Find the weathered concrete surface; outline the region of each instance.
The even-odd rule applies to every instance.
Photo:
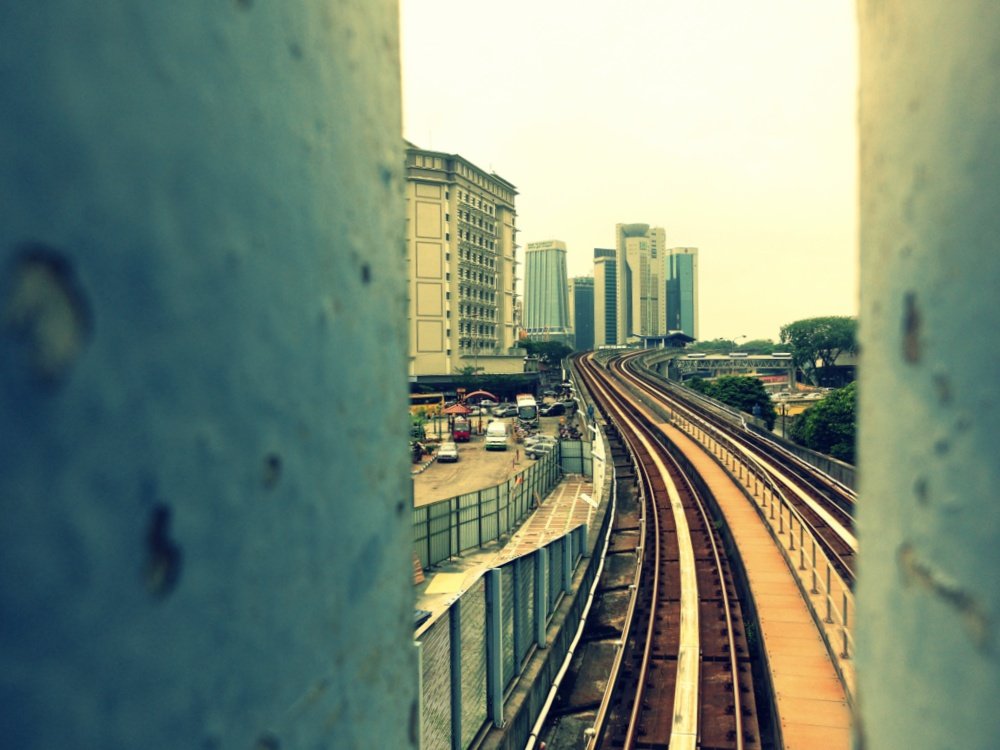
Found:
[[[402,157],[396,5],[391,2],[137,2],[36,1],[0,3],[0,484],[0,680],[2,745],[14,748],[147,748],[408,747],[417,739],[416,671],[412,645],[410,503],[406,434]]]
[[[858,748],[996,748],[1000,742],[1000,713],[996,709],[1000,685],[1000,590],[995,581],[1000,562],[1000,469],[996,434],[1000,411],[997,291],[1000,287],[1000,191],[1000,5],[984,0],[956,3],[933,0],[881,2],[865,0],[859,4],[861,39],[860,135],[861,263],[860,510],[858,528],[861,547],[857,628],[860,715]]]

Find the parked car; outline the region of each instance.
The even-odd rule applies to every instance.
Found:
[[[554,445],[558,442],[558,438],[548,435],[536,434],[526,437],[523,442],[526,448],[530,448],[537,445],[546,445],[550,446]]]
[[[493,416],[500,418],[514,417],[517,416],[518,412],[516,405],[512,404],[504,404],[498,406],[493,409]]]
[[[564,404],[560,402],[556,402],[544,406],[540,408],[539,413],[542,416],[548,417],[557,416],[561,416],[565,414],[566,408]]]
[[[458,448],[456,443],[452,441],[445,441],[440,444],[437,453],[437,460],[440,462],[457,462],[459,459]]]
[[[525,447],[525,455],[533,459],[537,459],[555,450],[557,443],[553,438],[552,441],[542,441],[533,443]]]

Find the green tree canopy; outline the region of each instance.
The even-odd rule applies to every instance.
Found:
[[[689,387],[719,401],[749,414],[754,414],[754,407],[759,406],[759,416],[765,423],[768,429],[772,429],[776,419],[776,413],[768,393],[759,379],[747,376],[725,376],[709,381],[695,378],[686,383]]]
[[[776,346],[774,342],[770,339],[757,339],[755,340],[750,340],[738,345],[735,351],[752,353],[757,354],[770,354],[775,350]]]
[[[552,364],[558,363],[573,351],[572,349],[563,342],[555,341],[541,341],[525,340],[518,345],[525,349],[528,355],[535,355],[542,361]]]
[[[687,347],[686,351],[702,352],[709,354],[726,354],[736,350],[736,345],[734,341],[727,339],[718,338],[710,341],[699,341]]]
[[[841,353],[856,353],[857,349],[856,336],[857,322],[855,318],[847,316],[828,316],[801,320],[783,326],[780,331],[780,342],[789,346],[794,362],[812,382],[816,382],[816,362],[819,361],[822,368],[832,366]]]
[[[822,401],[812,406],[796,417],[791,426],[789,436],[796,442],[809,448],[853,464],[855,459],[856,421],[856,382],[832,392]]]

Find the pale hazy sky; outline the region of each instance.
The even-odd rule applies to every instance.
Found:
[[[509,0],[499,3],[470,0],[401,0],[404,137],[422,147],[458,154],[515,184],[520,244],[553,238],[567,242],[569,275],[593,275],[593,248],[614,246],[615,223],[641,222],[666,228],[667,245],[699,247],[701,338],[777,338],[780,325],[800,318],[857,312],[856,189],[856,32],[853,0],[624,0],[615,4],[557,0]]]

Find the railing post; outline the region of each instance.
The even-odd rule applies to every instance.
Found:
[[[548,604],[547,588],[548,580],[548,549],[541,546],[535,553],[535,573],[534,590],[535,612],[535,637],[536,645],[540,648],[546,648]]]
[[[451,706],[451,750],[463,750],[462,745],[462,648],[461,625],[461,610],[462,600],[459,598],[454,601],[449,609]]]
[[[572,587],[573,570],[572,549],[569,535],[563,535],[563,564],[562,568],[563,588],[564,594],[570,595]]]
[[[815,539],[812,539],[811,569],[812,573],[812,584],[810,593],[814,595],[818,593],[817,577],[816,570],[816,544]]]
[[[503,634],[502,623],[502,574],[500,568],[492,568],[486,572],[485,584],[486,604],[486,644],[487,666],[487,709],[495,727],[499,728],[503,726],[503,658],[502,638]]]
[[[426,558],[428,567],[436,563],[432,558],[431,527],[431,506],[425,506],[426,545],[427,551]]]
[[[794,515],[793,517],[789,511],[789,551],[794,551],[796,547],[795,548],[794,529]]]
[[[826,616],[824,620],[827,623],[833,623],[832,612],[832,602],[831,579],[831,568],[828,560],[827,562],[826,567],[826,588],[825,592],[826,604]]]

